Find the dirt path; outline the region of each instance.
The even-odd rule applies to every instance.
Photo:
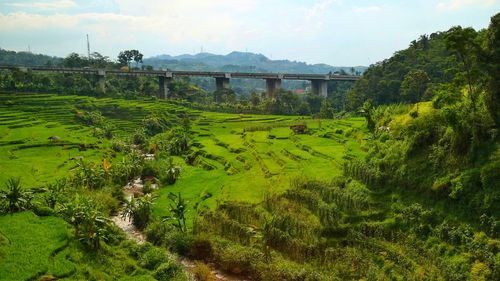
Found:
[[[143,232],[137,229],[128,218],[123,218],[120,213],[116,215],[111,217],[111,220],[121,229],[126,233],[128,239],[132,240],[138,243],[138,244],[142,244],[146,242],[146,238]],[[216,269],[214,265],[209,265],[212,271],[212,274],[216,281],[244,281],[248,280],[239,276]],[[142,193],[143,182],[139,179],[135,179],[126,185],[124,188],[125,197],[130,201],[135,194]],[[193,271],[196,266],[195,261],[190,259],[182,258],[178,258],[178,262],[182,265],[183,269],[188,272],[192,275]]]

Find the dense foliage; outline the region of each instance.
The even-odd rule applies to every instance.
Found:
[[[69,164],[61,180],[54,180],[42,187],[24,188],[19,180],[11,178],[0,192],[1,212],[11,214],[0,216],[0,244],[8,262],[0,264],[0,271],[22,279],[62,277],[96,280],[111,280],[126,276],[139,279],[182,280],[188,279],[169,252],[200,261],[192,271],[198,280],[213,280],[208,264],[216,264],[224,270],[257,280],[500,280],[500,156],[498,98],[500,14],[494,16],[488,29],[477,32],[471,28],[455,27],[446,32],[424,36],[391,58],[372,66],[344,99],[345,84],[336,85],[337,102],[308,94],[301,96],[278,90],[271,99],[254,94],[247,100],[237,100],[231,89],[208,93],[183,79],[170,84],[173,102],[146,100],[139,102],[81,97],[40,95],[34,98],[6,94],[2,106],[7,138],[1,142],[11,162],[30,148],[55,149],[58,159],[71,152],[96,160],[69,156],[61,166],[47,161],[54,171]],[[12,90],[38,90],[49,84],[47,91],[68,90],[58,85],[73,76],[39,76],[14,71],[1,73],[1,88]],[[180,103],[197,108],[233,112],[266,112],[271,114],[308,115],[331,118],[346,108],[356,111],[366,119],[336,120],[315,120],[299,117],[208,114],[178,106]],[[124,236],[107,218],[120,212],[144,233],[149,242],[141,245],[125,241]],[[20,107],[31,114],[42,111],[44,118],[54,120],[54,112],[43,112],[42,106],[57,106],[65,126],[29,118],[15,120]],[[118,83],[108,95],[114,96],[123,91],[119,81],[127,81],[131,98],[140,95],[132,87],[145,89],[148,79],[111,80],[107,83]],[[30,125],[51,135],[38,144],[33,131],[15,130]],[[73,93],[93,94],[91,83],[84,76],[77,82],[89,86]],[[39,236],[17,235],[22,227],[32,226]],[[42,251],[22,252],[23,240],[30,250],[41,244],[50,246]],[[14,269],[19,255],[28,274]],[[63,139],[52,132],[67,130],[79,136],[65,135]],[[128,64],[135,55],[124,54],[123,64]],[[67,58],[78,64],[81,58],[77,55]],[[134,184],[137,180],[145,184],[140,188]],[[38,172],[32,163],[31,175]]]

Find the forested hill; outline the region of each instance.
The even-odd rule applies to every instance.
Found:
[[[420,100],[429,100],[432,96],[438,83],[442,83],[451,82],[461,70],[461,66],[453,51],[446,47],[446,36],[452,32],[453,28],[448,31],[433,33],[429,35],[422,35],[419,39],[412,41],[407,49],[396,52],[392,57],[372,65],[365,71],[362,79],[356,83],[348,98],[348,109],[355,110],[360,107],[364,101],[371,100],[375,105],[386,104],[401,102],[416,102]],[[414,80],[420,80],[425,84],[422,90],[421,96],[409,95],[402,88],[403,83],[406,78],[407,84]],[[477,32],[471,29],[471,40],[476,41],[480,41],[485,35],[485,29]]]
[[[354,67],[348,66],[333,66],[325,64],[308,64],[304,62],[300,62],[287,60],[272,60],[261,54],[257,54],[248,52],[232,52],[226,55],[219,55],[208,53],[201,53],[194,55],[181,55],[177,56],[161,55],[145,59],[144,63],[157,68],[161,67],[176,70],[200,70],[223,71],[256,72],[270,72],[293,73],[324,73],[340,71],[344,71],[347,73],[362,73],[367,67],[359,66]]]
[[[493,221],[497,220],[500,213],[500,139],[498,134],[500,125],[500,13],[493,16],[487,30],[476,31],[471,28],[454,27],[446,32],[421,37],[419,41],[414,41],[408,49],[398,52],[391,58],[369,68],[361,81],[357,82],[353,90],[349,94],[350,101],[363,104],[361,109],[374,136],[374,141],[362,169],[356,166],[354,174],[360,174],[366,180],[378,179],[381,186],[403,191],[406,196],[413,191],[428,202],[449,206],[443,214],[464,214],[461,219],[466,218],[477,223],[482,215],[494,217]],[[413,105],[392,104],[397,101],[413,103],[423,99],[433,102],[419,102]],[[495,222],[496,236],[499,232],[500,223]],[[373,103],[380,104],[391,104],[373,107]]]
[[[6,50],[0,48],[0,64],[2,64],[32,66],[54,65],[62,62],[63,58],[53,57],[41,54],[36,54],[29,52],[18,52]]]

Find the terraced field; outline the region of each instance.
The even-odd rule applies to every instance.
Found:
[[[340,173],[344,159],[362,156],[365,149],[362,117],[344,120],[317,120],[301,117],[226,114],[196,111],[177,106],[171,103],[152,99],[136,101],[109,99],[98,99],[80,96],[65,96],[42,94],[1,94],[0,100],[0,182],[5,182],[8,177],[22,177],[23,186],[37,187],[65,176],[74,165],[72,159],[82,156],[90,161],[98,163],[107,160],[120,159],[120,154],[111,150],[111,141],[96,137],[93,129],[77,121],[75,117],[80,110],[100,111],[113,128],[114,139],[126,139],[131,133],[140,128],[142,120],[152,114],[159,113],[174,117],[183,114],[190,117],[193,140],[192,153],[197,157],[193,165],[187,165],[185,159],[176,156],[175,160],[183,169],[180,180],[173,186],[160,190],[153,212],[160,217],[167,214],[167,195],[171,192],[182,192],[193,207],[202,198],[211,197],[203,203],[210,207],[215,206],[217,201],[228,199],[254,202],[262,200],[265,194],[283,192],[289,185],[290,178],[301,174],[320,179],[329,179]],[[289,127],[296,124],[307,125],[307,134],[294,134]],[[51,137],[57,137],[57,142],[52,142]]]

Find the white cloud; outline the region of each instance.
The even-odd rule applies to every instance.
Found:
[[[232,18],[223,15],[213,16],[204,16],[198,15],[198,18],[189,18],[185,15],[171,16],[136,16],[108,13],[85,13],[73,15],[65,14],[55,14],[47,15],[16,12],[17,13],[4,14],[0,13],[0,32],[14,32],[22,30],[24,32],[44,32],[54,30],[64,31],[75,34],[82,34],[89,33],[97,40],[103,42],[112,42],[116,45],[139,42],[145,38],[155,38],[165,45],[173,44],[200,45],[228,41],[232,35],[239,32],[235,29],[239,26]]]
[[[441,2],[437,4],[437,9],[441,11],[450,11],[463,9],[472,6],[478,6],[482,8],[490,7],[499,2],[497,1],[499,0],[450,0],[446,2]]]
[[[341,4],[341,1],[327,0],[322,0],[315,3],[310,7],[302,7],[303,12],[299,15],[303,17],[298,19],[295,26],[291,29],[297,33],[306,33],[308,36],[313,35],[318,32],[323,28],[326,16],[330,9],[333,4]]]
[[[74,1],[70,0],[57,0],[55,1],[34,2],[32,3],[6,3],[6,5],[14,7],[25,8],[46,9],[54,10],[59,9],[64,9],[76,7],[77,5]]]
[[[355,7],[353,8],[353,12],[358,13],[368,13],[381,11],[383,8],[380,6],[364,6],[362,7]]]

